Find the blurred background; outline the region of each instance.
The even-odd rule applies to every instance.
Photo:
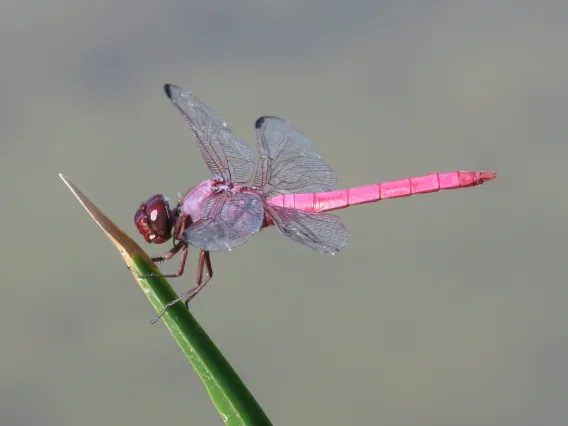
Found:
[[[355,207],[339,213],[351,234],[349,247],[335,257],[318,254],[268,229],[234,252],[212,255],[216,277],[192,305],[192,311],[260,402],[275,425],[565,425],[568,417],[568,287],[565,281],[567,204],[565,194],[568,121],[567,3],[563,1],[297,1],[79,1],[21,2],[6,0],[1,13],[0,183],[3,209],[0,388],[0,425],[157,424],[172,420],[194,425],[222,424],[201,383],[163,324],[148,325],[155,314],[116,250],[57,176],[62,171],[117,223],[143,244],[132,222],[138,204],[159,191],[173,198],[209,176],[188,129],[162,92],[163,83],[175,83],[192,92],[221,114],[241,138],[255,146],[253,123],[261,114],[285,117],[312,140],[339,175],[339,187],[351,187],[439,171],[496,169],[499,178],[483,186]],[[193,250],[183,278],[170,281],[180,293],[193,284],[197,250]],[[167,247],[145,245],[150,254],[161,254]],[[177,260],[163,268],[176,270]]]

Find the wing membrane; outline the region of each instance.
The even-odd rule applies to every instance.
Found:
[[[279,194],[290,193],[306,193],[331,191],[335,189],[337,180],[336,174],[330,165],[325,164],[312,143],[288,122],[279,118],[266,116],[258,119],[255,125],[256,129],[259,154],[259,160],[255,176],[254,185],[262,189],[267,197]]]
[[[254,233],[258,232],[262,224],[264,217],[263,203],[259,196],[247,193],[222,193],[211,196],[203,207],[201,219],[188,227],[182,234],[182,239],[192,245],[208,251],[220,251],[229,250],[246,242]]]
[[[267,204],[265,206],[266,212],[283,234],[295,241],[323,253],[334,253],[339,251],[347,245],[349,234],[339,217],[324,213],[314,213]]]
[[[244,183],[249,182],[252,176],[254,165],[254,153],[251,148],[235,136],[224,120],[214,111],[188,92],[174,85],[165,84],[164,88],[166,95],[182,115],[196,137],[198,146],[205,161],[212,174],[218,177],[222,177],[233,183]]]

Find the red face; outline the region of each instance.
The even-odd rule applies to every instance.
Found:
[[[134,220],[137,228],[147,242],[150,243],[161,244],[170,239],[175,220],[174,216],[171,210],[167,199],[162,194],[156,194],[148,199],[146,202],[141,204],[135,215]]]

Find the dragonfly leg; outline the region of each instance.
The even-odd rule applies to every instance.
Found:
[[[171,259],[184,245],[185,244],[181,241],[177,243],[176,243],[173,248],[161,256],[152,257],[152,261],[155,262],[160,262]]]
[[[196,296],[199,291],[203,289],[205,285],[209,282],[213,275],[212,265],[211,264],[209,251],[201,250],[200,253],[198,265],[198,272],[196,282],[196,286],[187,292],[182,295],[181,299],[185,301],[186,306],[188,306],[190,301]],[[204,267],[205,267],[207,276],[203,282],[203,275]]]
[[[169,307],[182,300],[188,307],[189,302],[203,289],[213,276],[213,272],[209,252],[201,249],[199,257],[197,277],[196,281],[196,285],[189,290],[183,293],[179,297],[165,305],[163,309],[155,319],[150,321],[152,325],[159,320],[165,313]],[[204,279],[203,274],[205,268],[206,270],[207,277]]]
[[[173,249],[168,252],[163,256],[157,258],[153,258],[153,261],[166,260],[170,259],[172,257],[181,249],[182,251],[180,264],[177,272],[164,274],[158,273],[152,273],[144,275],[138,275],[139,278],[160,277],[168,278],[179,277],[183,274],[188,253],[188,247],[187,243],[180,241]]]

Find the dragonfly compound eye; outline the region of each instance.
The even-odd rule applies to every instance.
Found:
[[[171,232],[174,221],[174,216],[170,208],[168,200],[160,193],[149,198],[146,202],[141,204],[135,215],[134,220],[137,228],[147,242],[152,243],[159,244],[163,243],[171,238]]]

